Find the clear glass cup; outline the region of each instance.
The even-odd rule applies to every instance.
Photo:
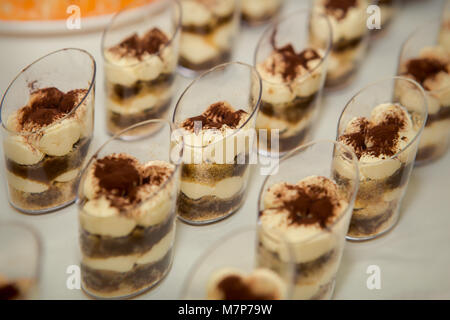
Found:
[[[327,16],[305,9],[294,12],[285,17],[281,17],[266,30],[259,41],[255,53],[254,63],[262,79],[263,87],[260,110],[256,122],[256,127],[259,137],[259,150],[261,154],[278,156],[287,152],[308,140],[314,125],[321,103],[322,91],[325,79],[332,37],[330,22]],[[299,55],[311,53],[311,59],[307,58],[307,70],[303,64],[301,71],[289,70],[300,67],[301,61],[292,63],[292,66],[282,67],[282,61],[295,54]],[[316,24],[310,24],[313,20]]]
[[[241,5],[241,15],[242,21],[251,26],[254,26],[266,23],[276,16],[280,11],[285,1],[286,0],[242,0]]]
[[[40,238],[34,229],[24,224],[16,222],[2,222],[0,225],[0,300],[22,299],[36,299],[37,297],[41,258],[42,250]]]
[[[178,60],[179,44],[181,29],[181,7],[177,0],[158,1],[136,0],[116,15],[104,32],[102,40],[102,47],[105,75],[106,103],[106,121],[108,134],[113,135],[134,124],[151,119],[166,118],[169,112],[174,92],[175,79]],[[139,131],[129,131],[127,136],[122,136],[123,139],[134,139],[143,137],[152,133],[151,128],[139,127]]]
[[[339,120],[337,134],[337,140],[345,133],[346,128],[350,121],[357,117],[371,118],[372,110],[379,105],[387,103],[399,104],[406,109],[412,120],[412,128],[409,141],[402,149],[392,156],[380,156],[364,160],[359,159],[360,183],[347,238],[351,240],[366,240],[375,238],[387,232],[393,228],[398,220],[400,212],[401,202],[406,190],[411,172],[413,168],[420,139],[427,116],[427,104],[424,92],[420,85],[412,80],[400,77],[394,77],[380,80],[365,87],[352,97],[344,108]],[[406,95],[400,94],[398,87],[408,86],[410,92]],[[345,179],[345,167],[337,172],[339,179]]]
[[[265,232],[259,227],[240,227],[212,245],[210,249],[200,257],[190,270],[182,289],[181,299],[192,300],[289,300],[292,294],[294,270],[292,263],[287,263],[280,268],[272,269],[260,261],[258,253],[260,233]],[[291,259],[291,251],[281,234],[280,235],[276,240],[277,245],[285,251],[287,257]],[[227,286],[227,278],[235,276],[240,277],[240,290],[236,289],[236,280],[231,286]]]
[[[450,28],[447,27],[448,23],[442,23],[438,20],[433,20],[415,30],[404,43],[401,50],[398,67],[398,74],[418,81],[424,87],[428,102],[428,119],[423,133],[420,140],[416,161],[417,166],[429,163],[442,157],[448,151],[450,144],[450,86],[447,79],[450,75],[446,72],[439,72],[439,76],[436,80],[437,74],[429,75],[429,79],[423,80],[417,78],[408,71],[408,63],[414,59],[431,58],[438,57],[440,61],[450,61],[450,40],[445,39],[450,36]],[[403,88],[404,94],[407,94],[408,88]]]
[[[77,198],[80,228],[79,237],[81,252],[81,274],[83,290],[91,296],[98,298],[122,298],[135,296],[151,288],[160,282],[169,272],[172,263],[176,216],[176,198],[178,193],[180,168],[183,146],[182,141],[176,144],[172,137],[172,126],[167,120],[153,119],[132,126],[113,137],[102,146],[90,160],[83,172]],[[144,169],[139,178],[133,180],[133,174],[117,175],[117,169],[100,162],[112,156],[125,155],[135,158]],[[129,131],[150,125],[158,129],[152,136],[142,140],[124,142],[120,135],[127,135]],[[140,189],[115,189],[110,187],[111,192],[107,193],[102,189],[111,186],[130,185]],[[172,168],[160,182],[155,178],[163,176],[157,171],[165,166]],[[97,170],[103,166],[103,177],[99,180]],[[132,201],[132,193],[137,197],[138,201]],[[126,196],[115,198],[113,193]]]
[[[358,165],[356,156],[351,149],[340,143],[333,141],[321,140],[298,147],[287,154],[281,159],[279,164],[265,180],[261,189],[258,202],[259,223],[264,232],[260,238],[260,255],[267,260],[267,264],[277,268],[289,262],[283,249],[274,244],[274,239],[278,238],[277,233],[283,234],[292,253],[295,271],[295,282],[292,299],[330,299],[333,293],[336,275],[339,267],[345,243],[345,238],[349,225],[359,181]],[[334,218],[323,224],[302,222],[298,224],[290,223],[291,209],[283,210],[283,203],[272,203],[273,190],[282,183],[286,183],[288,189],[305,179],[322,179],[316,177],[323,177],[334,183],[336,193],[340,203],[340,210],[334,214]],[[336,177],[336,169],[339,164],[347,168],[348,177],[345,181]]]
[[[1,114],[3,145],[6,165],[6,178],[8,185],[9,202],[15,208],[25,213],[36,214],[57,210],[72,203],[76,197],[76,186],[78,182],[79,172],[84,163],[93,135],[96,64],[93,57],[87,52],[81,49],[69,48],[53,52],[37,60],[24,69],[10,84],[3,97],[1,104]],[[63,109],[63,105],[68,106],[64,101],[73,101],[76,105],[71,109]]]
[[[237,0],[225,0],[215,1],[181,0],[182,14],[182,29],[180,49],[180,71],[184,76],[192,77],[217,65],[225,63],[231,60],[235,39],[239,31],[240,15],[240,2]]]
[[[182,94],[176,106],[173,116],[173,122],[178,129],[179,135],[184,135],[185,147],[184,159],[182,167],[181,186],[180,195],[178,201],[178,215],[181,220],[190,224],[206,224],[222,220],[238,210],[243,203],[246,193],[246,187],[256,151],[255,126],[255,121],[259,106],[261,94],[261,80],[256,70],[252,66],[238,62],[233,62],[220,65],[204,73],[191,83]],[[187,131],[182,128],[184,120],[202,115],[212,105],[220,102],[228,103],[237,110],[242,110],[246,112],[247,120],[235,128],[229,128],[225,130],[200,130],[203,123],[199,122],[199,128],[194,127],[194,132]]]
[[[325,87],[343,87],[350,82],[365,57],[368,48],[370,32],[366,25],[367,16],[366,11],[367,7],[371,4],[371,0],[357,0],[357,5],[350,7],[346,11],[340,8],[341,4],[337,3],[338,7],[326,8],[327,0],[313,0],[313,8],[319,12],[328,16],[332,27],[333,44],[329,59],[327,75]],[[312,25],[319,30],[324,28],[320,23],[312,19]],[[322,35],[319,31],[316,35],[320,40],[323,36],[328,37],[327,32]]]

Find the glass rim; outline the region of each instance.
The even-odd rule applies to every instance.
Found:
[[[341,113],[338,120],[337,129],[337,134],[336,136],[338,140],[340,136],[339,130],[341,123],[341,121],[345,112],[349,107],[355,98],[357,97],[367,89],[376,85],[382,83],[386,81],[396,81],[400,80],[409,82],[417,88],[421,94],[424,100],[423,107],[424,118],[419,129],[415,134],[414,137],[408,144],[395,154],[375,162],[370,162],[371,165],[376,165],[385,161],[397,158],[406,150],[418,140],[421,135],[427,121],[428,115],[428,104],[427,97],[424,90],[421,85],[417,82],[415,80],[400,76],[391,77],[383,78],[368,84],[361,89],[349,99]],[[365,162],[358,160],[359,164],[365,164]],[[372,107],[375,108],[376,106]]]
[[[125,142],[119,138],[127,132],[135,129],[139,127],[154,123],[159,123],[168,125],[170,130],[170,140],[174,128],[173,124],[169,121],[165,119],[151,119],[137,123],[122,130],[111,137],[100,146],[90,158],[80,173],[79,172],[80,182],[77,191],[76,203],[79,207],[81,204],[81,199],[80,195],[83,189],[83,186],[81,182],[88,172],[91,166],[98,158],[99,153],[108,145],[112,142],[117,140],[123,142]],[[182,162],[172,162],[169,158],[169,163],[173,165],[174,169],[172,173],[164,183],[160,185],[157,189],[150,194],[144,199],[140,202],[126,208],[127,211],[131,210],[135,210],[145,204],[144,203],[153,198],[171,182],[176,175],[180,169]],[[184,150],[184,141],[182,138],[181,142],[181,150]],[[132,141],[135,142],[140,142],[145,141],[145,139]],[[177,143],[180,143],[178,140]]]
[[[95,60],[93,56],[87,51],[83,49],[77,48],[63,48],[49,53],[35,60],[19,72],[10,83],[7,88],[0,102],[0,118],[2,125],[2,129],[11,134],[23,136],[27,136],[39,134],[43,132],[49,128],[54,126],[60,123],[64,120],[75,114],[79,107],[84,103],[86,99],[91,93],[95,85],[95,81],[97,69]],[[22,75],[29,69],[40,62],[49,57],[60,53],[65,51],[78,52],[85,55],[89,57],[92,63],[92,74],[91,78],[89,82],[89,86],[86,93],[77,105],[68,113],[63,117],[53,122],[49,125],[43,127],[38,130],[30,132],[20,132],[9,130],[6,126],[1,116],[4,106],[5,99],[11,88],[18,78]]]
[[[144,4],[142,7],[134,7],[132,2],[131,3],[115,14],[104,30],[102,34],[101,43],[101,54],[104,61],[110,64],[117,65],[109,60],[105,55],[105,52],[108,48],[105,47],[105,42],[106,36],[111,29],[113,25],[116,20],[120,15],[133,10],[138,10],[143,8],[148,9],[157,5],[167,4],[178,8],[179,16],[176,22],[175,30],[169,40],[169,41],[162,45],[158,51],[149,55],[149,56],[144,59],[125,65],[125,67],[131,67],[136,66],[148,60],[153,57],[160,55],[164,49],[170,46],[174,41],[174,40],[181,31],[182,23],[182,12],[181,5],[179,0],[167,0],[163,1],[155,1]]]
[[[436,26],[438,23],[441,27],[443,24],[443,20],[429,19],[427,22],[415,28],[408,36],[404,41],[401,46],[400,50],[398,66],[398,73],[404,61],[403,57],[405,53],[407,44],[411,42],[415,36],[416,36],[427,27],[432,26]],[[425,93],[429,94],[433,94],[440,93],[446,90],[450,90],[450,85],[445,87],[437,90],[428,90],[422,86]],[[404,74],[399,74],[399,76],[407,78],[417,82],[414,78],[408,76],[408,74],[402,73]],[[439,43],[434,44],[436,45],[422,47],[421,51],[422,50],[427,47],[442,47]],[[414,58],[420,58],[417,54]]]
[[[36,265],[34,269],[33,279],[35,284],[40,281],[39,280],[42,267],[42,262],[41,262],[43,251],[43,244],[41,236],[37,229],[30,225],[30,224],[19,221],[5,220],[0,223],[0,229],[6,227],[12,227],[21,229],[27,232],[32,235],[33,240],[36,245],[37,249],[37,254]]]
[[[193,276],[206,259],[220,246],[224,245],[228,241],[237,235],[243,234],[254,230],[256,234],[255,243],[255,256],[257,253],[256,248],[259,230],[263,230],[258,220],[257,225],[250,225],[242,226],[236,229],[233,229],[214,241],[194,262],[190,268],[184,281],[182,287],[180,297],[181,301],[187,299],[189,289],[191,285]],[[277,230],[275,231],[279,237],[277,239],[286,244],[286,249],[288,253],[289,259],[287,263],[290,270],[289,278],[292,283],[286,283],[287,294],[288,296],[284,300],[291,298],[294,284],[293,284],[295,272],[294,271],[294,262],[293,258],[294,256],[292,248],[289,243],[281,232]],[[253,271],[257,269],[256,261],[253,261]],[[278,276],[284,280],[282,276],[277,273]],[[268,269],[267,267],[263,267],[264,269]],[[246,271],[245,275],[249,275]],[[204,288],[205,294],[206,292],[206,288]]]
[[[257,43],[253,58],[256,71],[257,61],[257,56],[263,42],[271,31],[272,32],[279,25],[287,21],[287,20],[295,18],[298,14],[308,14],[308,16],[316,15],[321,17],[325,19],[328,28],[329,34],[329,38],[327,42],[327,47],[323,55],[320,60],[320,63],[316,65],[313,69],[307,71],[307,73],[303,75],[299,78],[286,82],[275,82],[262,79],[265,82],[272,84],[290,84],[294,83],[301,82],[309,77],[313,75],[313,73],[321,67],[327,59],[332,49],[333,39],[333,33],[331,24],[328,16],[324,14],[317,11],[316,9],[302,8],[286,15],[277,18],[264,30]]]
[[[258,112],[262,96],[262,80],[260,76],[255,67],[243,62],[237,61],[232,61],[230,62],[224,63],[216,66],[202,73],[193,80],[184,90],[181,94],[177,101],[174,109],[172,118],[172,122],[176,129],[182,129],[182,127],[178,126],[175,121],[176,114],[180,107],[180,103],[191,88],[206,76],[219,70],[224,70],[230,66],[234,66],[245,67],[255,75],[258,82],[259,90],[257,98],[253,109],[244,123],[237,128],[233,129],[232,133],[223,137],[223,138],[211,143],[204,146],[196,146],[184,144],[185,147],[194,148],[194,150],[202,150],[210,147],[215,145],[219,143],[225,139],[235,136],[254,118],[255,118]]]
[[[296,156],[312,146],[320,144],[326,144],[333,145],[340,148],[351,155],[351,161],[355,169],[355,177],[351,180],[354,180],[354,184],[351,197],[348,199],[346,208],[341,212],[339,217],[331,224],[322,229],[317,233],[312,235],[303,241],[310,241],[321,236],[326,232],[330,232],[337,224],[341,222],[348,213],[353,210],[353,205],[357,195],[359,186],[359,165],[357,157],[354,151],[343,143],[333,140],[321,139],[319,140],[315,140],[297,147],[286,154],[282,157],[277,165],[271,171],[263,181],[258,197],[258,203],[257,207],[258,213],[258,222],[260,222],[259,214],[262,210],[261,206],[262,200],[268,181],[272,175],[271,174],[276,168],[281,166],[284,161]],[[277,229],[266,227],[265,228],[272,231]],[[288,240],[288,243],[292,244],[297,242]]]

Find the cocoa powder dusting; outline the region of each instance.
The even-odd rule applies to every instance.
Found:
[[[70,113],[78,104],[81,96],[88,91],[84,89],[77,89],[64,93],[53,87],[40,89],[32,93],[32,96],[36,96],[36,99],[29,105],[22,108],[19,115],[19,123],[22,127],[31,126],[37,126],[39,127],[46,126],[63,117]]]
[[[326,0],[325,5],[326,10],[331,14],[333,14],[336,18],[340,20],[344,18],[347,14],[348,10],[352,7],[356,7],[357,3],[357,0]]]
[[[412,75],[415,79],[417,81],[422,85],[423,85],[426,79],[433,77],[441,71],[446,72],[446,66],[439,61],[435,59],[425,58],[421,58],[419,59],[411,59],[407,64],[407,73]]]
[[[189,118],[184,121],[181,126],[187,130],[194,130],[195,124],[196,122],[200,122],[203,129],[220,129],[225,125],[233,129],[237,127],[241,121],[242,117],[248,113],[241,109],[235,111],[228,103],[224,102],[218,102],[209,106],[201,115]]]
[[[240,276],[230,275],[219,282],[218,288],[223,292],[224,296],[224,300],[271,300],[275,299],[275,296],[271,294],[259,294],[252,291],[251,289],[244,281]]]
[[[169,40],[165,34],[161,30],[157,28],[153,28],[141,37],[139,37],[136,33],[129,37],[124,40],[116,46],[111,48],[110,50],[118,53],[122,56],[133,56],[141,59],[143,55],[147,53],[152,54],[158,53],[162,46],[166,44]]]

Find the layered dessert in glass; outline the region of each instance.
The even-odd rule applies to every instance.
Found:
[[[180,63],[183,73],[189,75],[195,74],[201,71],[207,70],[217,65],[230,61],[234,43],[234,39],[237,34],[239,27],[239,4],[237,0],[181,0],[182,14],[182,29],[180,49]]]
[[[38,286],[41,263],[41,240],[37,233],[27,225],[15,222],[3,222],[0,226],[0,300],[16,300],[35,299],[38,292]]]
[[[377,237],[392,229],[398,220],[402,199],[405,193],[414,163],[421,133],[427,116],[426,101],[423,91],[417,83],[405,78],[395,77],[376,82],[363,89],[349,101],[340,118],[338,129],[338,140],[351,148],[356,154],[359,162],[360,180],[359,188],[347,237],[352,240],[365,240]],[[347,169],[337,159],[335,163],[335,175],[337,180],[345,182]],[[394,94],[397,86],[410,86],[412,92],[407,97]]]
[[[286,263],[283,269],[273,270],[266,267],[258,266],[257,255],[258,238],[262,230],[259,226],[249,226],[240,228],[214,243],[210,248],[194,265],[187,276],[182,292],[181,299],[200,300],[286,300],[291,298],[293,274],[293,264]],[[288,258],[290,251],[281,234],[276,243],[286,251]]]
[[[333,44],[329,59],[328,71],[327,72],[326,86],[341,86],[347,83],[356,71],[365,55],[368,45],[368,40],[369,30],[366,25],[367,16],[366,9],[370,5],[370,1],[366,0],[314,0],[314,8],[319,12],[327,15],[332,26]],[[316,24],[315,18],[311,24]],[[320,37],[320,33],[316,36]],[[321,27],[317,26],[318,30]]]
[[[327,16],[311,13],[307,10],[301,10],[281,19],[264,33],[257,47],[255,57],[255,65],[262,79],[263,87],[260,110],[257,119],[256,126],[259,137],[259,149],[261,153],[278,155],[287,152],[307,140],[313,128],[316,115],[320,106],[321,95],[326,73],[328,56],[331,45],[331,29]],[[322,25],[320,29],[310,27],[306,21],[313,19]],[[322,39],[320,40],[312,35],[321,33]]]
[[[295,149],[282,158],[277,172],[267,178],[261,190],[259,204],[259,223],[264,231],[259,237],[258,260],[260,266],[276,270],[284,268],[289,262],[289,252],[279,245],[279,237],[283,235],[291,251],[295,275],[292,299],[330,299],[333,293],[336,275],[340,263],[358,184],[358,174],[356,157],[350,149],[339,143],[330,141],[319,141]],[[349,175],[353,174],[353,179],[344,182],[334,178],[333,163],[337,157],[346,163]]]
[[[76,49],[64,49],[50,54],[38,60],[25,69],[11,84],[3,97],[1,117],[3,130],[3,144],[6,168],[6,178],[8,185],[9,200],[12,206],[21,211],[28,213],[42,213],[58,209],[69,204],[75,200],[79,174],[87,154],[93,134],[94,118],[95,63],[91,55],[84,51]]]
[[[439,34],[446,34],[441,28],[440,22],[433,21],[433,22],[423,26],[413,33],[403,46],[400,57],[398,73],[403,76],[414,80],[421,84],[426,93],[428,105],[428,118],[424,131],[422,135],[416,160],[416,164],[424,164],[438,159],[446,153],[450,144],[450,52],[442,45],[436,41]],[[411,87],[407,85],[402,86],[398,86],[398,95],[406,97],[410,95]]]
[[[178,130],[179,135],[184,137],[185,149],[182,166],[180,194],[177,206],[179,218],[188,223],[195,224],[202,224],[214,222],[225,218],[236,211],[243,203],[251,166],[249,162],[253,151],[255,117],[259,103],[260,91],[260,81],[255,69],[250,66],[239,63],[231,63],[219,66],[204,74],[190,85],[180,98],[173,116],[173,120]]]
[[[78,202],[79,206],[80,242],[82,256],[81,271],[83,290],[90,295],[99,298],[113,298],[134,296],[152,287],[161,281],[169,271],[172,262],[176,215],[175,208],[179,179],[179,165],[173,163],[169,153],[171,148],[169,124],[158,120],[148,120],[135,126],[145,126],[152,122],[159,125],[161,129],[152,138],[137,142],[122,142],[119,136],[114,137],[96,153],[84,171],[80,185]],[[128,130],[137,129],[131,126]]]
[[[246,23],[250,25],[257,25],[262,24],[270,20],[277,15],[283,6],[284,0],[243,0],[241,3],[241,12],[242,20]]]
[[[106,87],[106,116],[108,133],[114,134],[132,125],[146,120],[166,117],[170,108],[173,94],[178,55],[181,21],[179,4],[176,0],[154,2],[138,8],[132,6],[118,13],[104,32],[102,43]],[[140,131],[129,132],[130,137],[122,137],[128,139],[138,138],[152,133],[155,129],[141,127]],[[132,23],[125,23],[132,18]],[[146,2],[143,0],[139,0],[136,2]]]

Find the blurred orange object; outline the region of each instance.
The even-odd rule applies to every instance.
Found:
[[[80,7],[81,17],[89,17],[105,15],[115,13],[136,1],[134,0],[0,0],[0,20],[4,20],[9,21],[13,20],[26,21],[35,21],[62,20],[67,18],[71,14],[67,12],[67,8],[72,5]],[[138,4],[148,3],[155,0],[140,0]]]

